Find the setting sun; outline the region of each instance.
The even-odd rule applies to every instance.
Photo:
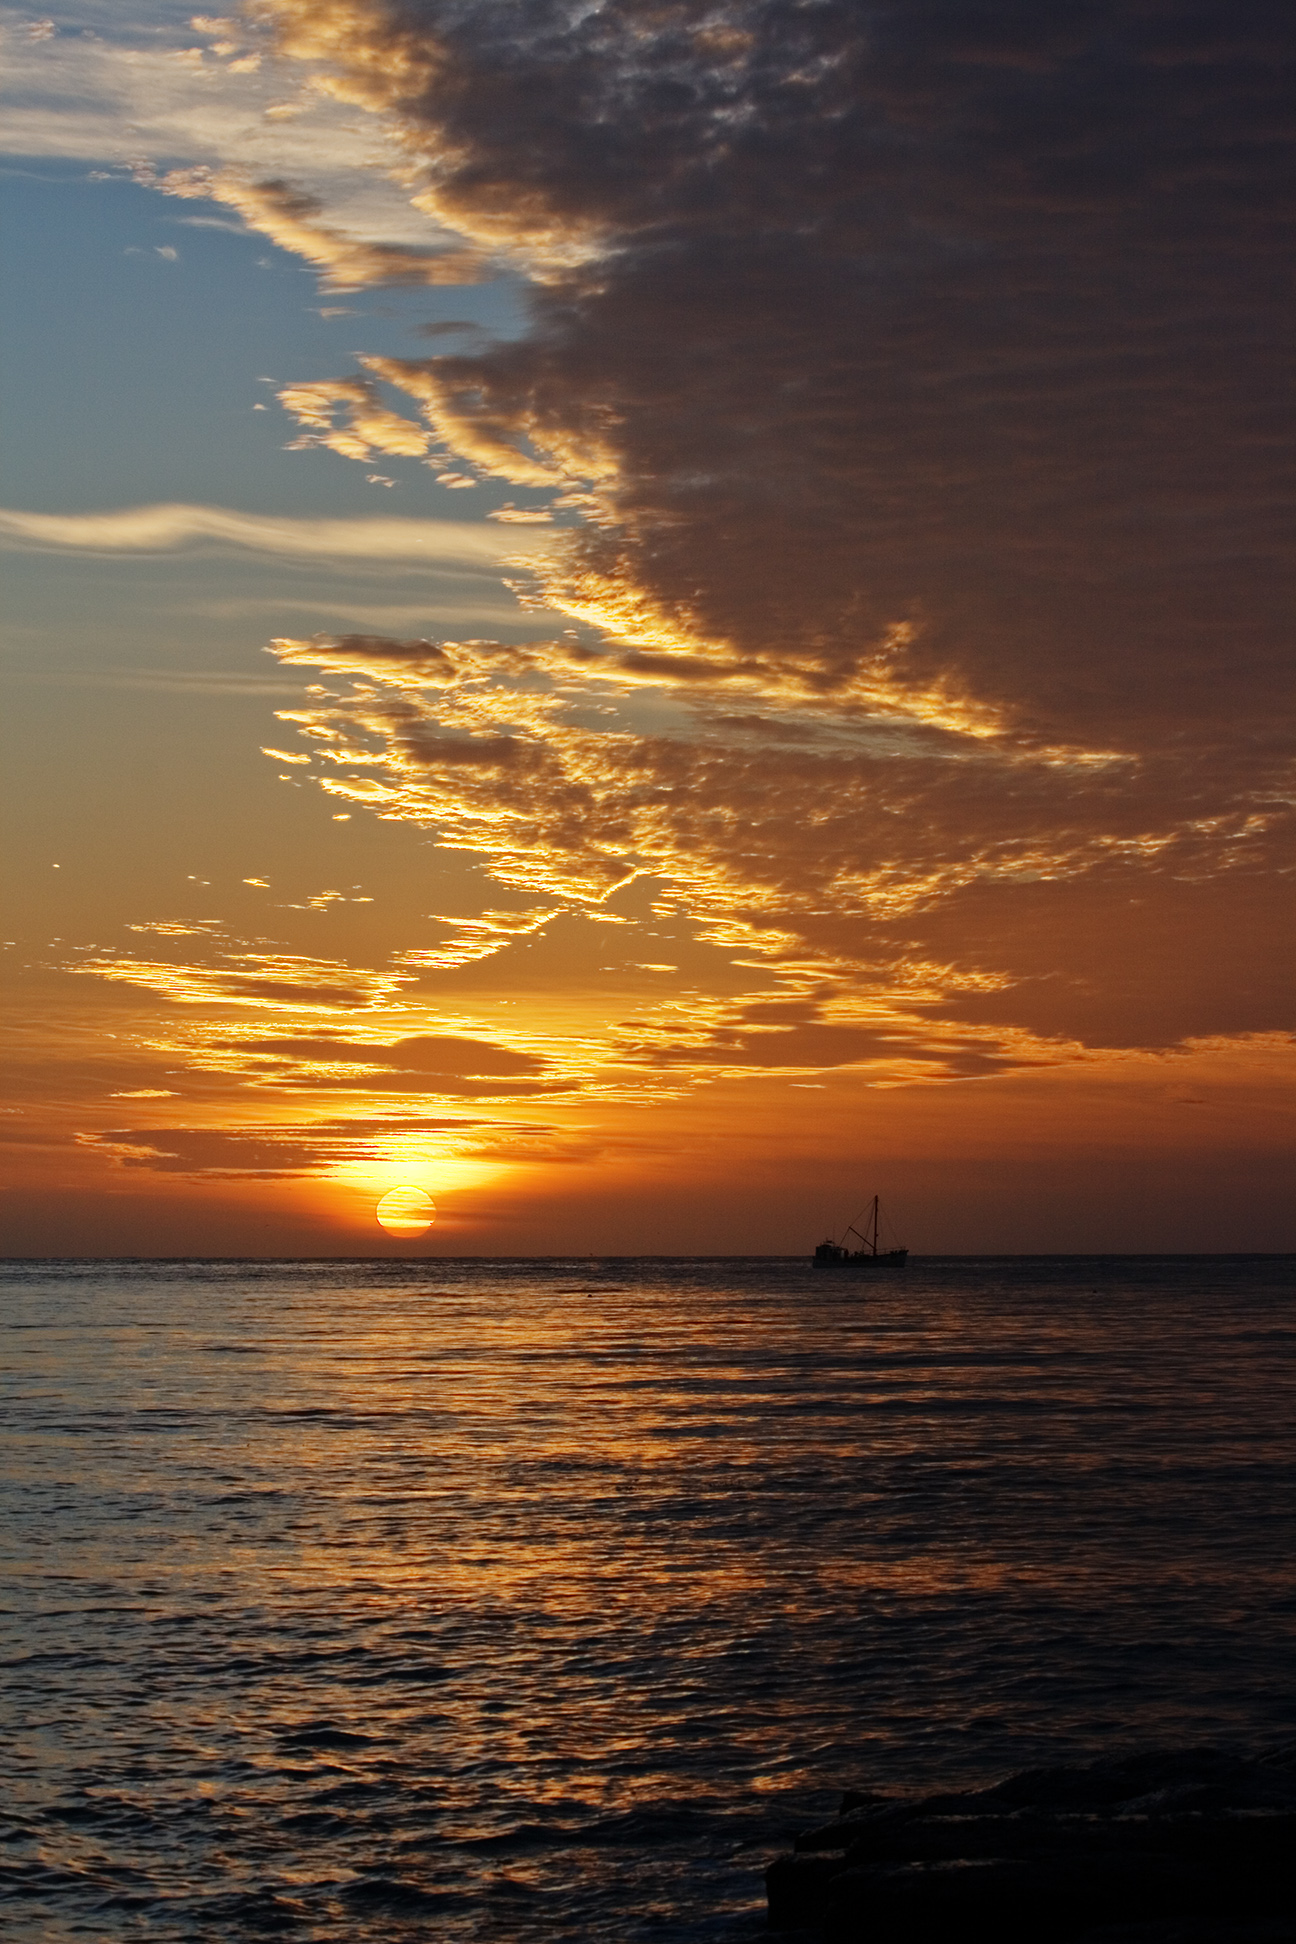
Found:
[[[425,1192],[415,1186],[401,1186],[390,1191],[378,1202],[375,1212],[377,1221],[390,1235],[408,1238],[424,1234],[435,1220],[435,1204]]]

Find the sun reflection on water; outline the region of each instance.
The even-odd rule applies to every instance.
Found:
[[[12,1614],[24,1667],[9,1755],[21,1812],[76,1883],[110,1856],[207,1935],[243,1922],[215,1896],[297,1899],[319,1938],[388,1944],[431,1915],[448,1938],[621,1939],[630,1880],[676,1910],[756,1912],[762,1847],[842,1783],[966,1779],[1126,1738],[1212,1738],[1276,1720],[1291,1629],[1287,1546],[1275,1543],[1296,1389],[1281,1288],[1168,1265],[1131,1284],[919,1264],[884,1300],[819,1289],[801,1265],[420,1263],[127,1265],[30,1272],[9,1312],[23,1552]],[[410,1892],[398,1922],[383,1895],[344,1887],[382,1881]],[[96,1935],[131,1934],[96,1906]]]

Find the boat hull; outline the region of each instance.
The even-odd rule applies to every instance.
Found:
[[[814,1269],[833,1273],[858,1273],[871,1274],[878,1271],[891,1270],[902,1270],[906,1267],[908,1250],[898,1250],[876,1254],[869,1253],[844,1254],[836,1259],[816,1255],[812,1260]]]

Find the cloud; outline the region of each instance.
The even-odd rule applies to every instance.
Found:
[[[316,1034],[308,1036],[278,1036],[240,1041],[241,1049],[325,1067],[356,1062],[374,1070],[389,1069],[397,1073],[474,1078],[536,1075],[545,1063],[536,1056],[490,1041],[439,1034],[416,1034],[384,1042],[362,1041],[335,1035]]]
[[[1130,871],[1209,875],[1224,869],[1255,869],[1292,817],[1279,797],[1260,809],[1258,793],[1239,784],[1230,812],[1206,820],[1175,764],[1067,763],[1052,752],[920,739],[906,747],[887,730],[843,748],[832,724],[812,717],[800,738],[781,746],[717,736],[648,736],[572,725],[560,683],[578,671],[616,677],[621,666],[550,644],[438,643],[347,638],[275,645],[283,659],[387,685],[284,714],[325,733],[326,789],[439,830],[445,840],[488,855],[493,873],[513,887],[595,902],[632,876],[650,869],[685,888],[692,909],[715,921],[734,911],[777,913],[801,924],[812,913],[887,923],[979,884],[1012,885]]]
[[[237,168],[252,182],[286,181],[327,210],[327,226],[362,249],[370,241],[408,248],[413,255],[463,246],[410,203],[408,193],[389,179],[387,170],[401,158],[374,121],[360,126],[352,108],[285,71],[264,46],[238,43],[248,24],[239,20],[229,31],[199,30],[155,7],[95,8],[93,31],[52,33],[35,44],[22,34],[5,37],[5,111],[0,120],[0,150],[14,156],[67,158],[131,169],[148,180],[147,158],[162,166],[180,158],[218,173]],[[286,91],[294,113],[282,115]],[[208,44],[195,49],[195,34]]]
[[[933,1078],[977,1077],[1021,1062],[1006,1047],[972,1030],[952,1031],[897,1011],[883,1012],[867,1026],[832,1023],[813,1016],[819,1010],[812,1006],[804,1023],[791,1026],[756,1026],[736,1020],[716,1023],[703,1041],[689,1029],[662,1022],[657,1031],[637,1041],[627,1032],[621,1052],[627,1061],[655,1068],[722,1068],[731,1074],[785,1070],[822,1074],[842,1067],[871,1068],[892,1076],[898,1067]]]
[[[522,485],[557,486],[565,481],[558,464],[547,462],[524,449],[532,430],[514,411],[495,409],[483,399],[477,380],[457,381],[451,359],[411,361],[369,355],[361,361],[367,371],[414,396],[437,435],[457,453],[475,463],[485,472]]]
[[[127,929],[135,932],[167,937],[220,935],[223,929],[223,921],[219,919],[199,920],[194,921],[174,920],[155,920],[128,924]]]
[[[112,1130],[80,1136],[83,1144],[97,1149],[126,1169],[222,1179],[263,1179],[290,1178],[319,1173],[346,1161],[372,1158],[375,1142],[413,1131],[421,1135],[460,1130],[473,1124],[460,1121],[355,1119],[313,1126],[193,1127]]]
[[[254,1086],[277,1095],[288,1091],[319,1097],[350,1092],[373,1098],[516,1099],[569,1093],[583,1082],[590,1060],[571,1057],[576,1048],[557,1046],[555,1061],[492,1040],[437,1033],[408,1033],[390,1040],[366,1040],[339,1033],[281,1034],[267,1036],[212,1037],[199,1033],[189,1052],[205,1070],[240,1075],[243,1087]]]
[[[292,558],[514,572],[519,593],[578,625],[531,642],[406,637],[396,617],[272,647],[289,670],[322,669],[348,691],[281,714],[309,736],[320,786],[350,809],[412,823],[474,858],[528,910],[439,916],[441,943],[397,954],[381,973],[245,953],[198,968],[103,957],[85,968],[197,1004],[290,1008],[318,1040],[321,1020],[485,960],[573,909],[594,914],[646,878],[713,952],[766,976],[796,1016],[745,1015],[740,1002],[686,988],[601,1037],[629,1087],[727,1073],[852,1071],[928,1084],[1117,1047],[1277,1029],[1290,1014],[1293,755],[1281,703],[1293,607],[1279,406],[1287,382],[1285,14],[1211,1],[1180,14],[1116,0],[1070,10],[930,1],[865,15],[852,0],[449,7],[426,0],[265,0],[259,11],[308,80],[286,103],[283,66],[229,77],[244,45],[167,70],[177,115],[211,145],[171,188],[220,197],[337,283],[474,274],[486,259],[530,278],[528,334],[425,358],[368,357],[356,370],[281,388],[303,438],[368,464],[384,452],[427,460],[445,486],[507,481],[546,502],[481,521],[291,521],[204,507],[0,516],[9,545],[117,553],[211,543]],[[392,227],[352,129],[329,159],[318,133],[370,109],[374,156],[401,154],[418,209]],[[240,85],[250,105],[298,109],[239,162],[228,107]],[[376,1062],[368,1074],[442,1083],[475,1079]],[[635,943],[634,966],[674,962],[676,949]]]
[[[428,915],[450,933],[450,939],[435,947],[410,949],[400,954],[398,963],[412,970],[451,970],[492,957],[517,939],[538,933],[559,914],[557,909],[533,909],[516,912],[487,910],[475,917]]]
[[[285,953],[223,952],[216,963],[181,963],[146,960],[126,955],[92,955],[69,967],[72,972],[143,988],[166,1000],[185,1005],[229,1005],[309,1014],[343,1009],[349,1011],[377,1006],[389,1001],[404,981],[401,972],[372,971],[338,962]],[[155,931],[167,936],[186,935],[198,927],[157,924],[132,928]]]
[[[381,405],[375,384],[360,378],[291,386],[278,393],[281,400],[307,430],[293,445],[328,447],[346,457],[368,460],[378,451],[406,456],[422,456],[430,445],[431,433]],[[339,406],[347,410],[347,424],[338,428],[334,417]]]
[[[419,202],[477,245],[510,251],[536,268],[531,337],[464,356],[368,364],[419,399],[448,443],[501,477],[561,478],[594,491],[595,518],[573,551],[552,556],[549,598],[617,637],[680,656],[790,666],[836,692],[899,626],[909,630],[910,691],[959,698],[1046,740],[1103,748],[1220,727],[1215,665],[1228,655],[1231,721],[1262,721],[1284,607],[1266,400],[1276,396],[1284,334],[1268,273],[1278,267],[1282,21],[1267,12],[1240,40],[1226,8],[1201,8],[1180,35],[1137,7],[1102,7],[1062,24],[1035,9],[973,20],[939,0],[862,23],[854,5],[733,4],[721,30],[697,9],[491,12],[269,0],[285,52],[333,66],[323,85],[382,114],[428,179]]]
[[[174,503],[77,514],[50,514],[0,508],[0,543],[11,547],[107,554],[169,551],[202,543],[291,558],[404,563],[482,572],[515,556],[517,541],[484,524],[411,518],[306,519],[243,513],[219,507]]]
[[[369,630],[408,630],[427,625],[434,619],[440,625],[451,627],[520,625],[527,617],[520,615],[516,599],[503,584],[493,584],[470,569],[475,585],[445,595],[441,591],[418,602],[387,603],[378,598],[362,604],[340,592],[336,601],[321,600],[306,592],[298,596],[239,597],[189,604],[189,611],[222,619],[263,617],[267,609],[290,613],[302,620],[310,616],[324,616],[334,623],[352,622]],[[467,592],[473,595],[471,602],[463,598]]]
[[[160,668],[66,668],[12,669],[8,679],[56,687],[104,688],[184,695],[203,695],[228,698],[244,696],[266,699],[302,695],[302,684],[223,670],[191,670]]]
[[[399,1115],[347,1118],[310,1123],[112,1129],[81,1134],[78,1141],[123,1169],[217,1180],[278,1180],[332,1174],[357,1162],[369,1165],[394,1160],[408,1163],[434,1155],[473,1156],[493,1161],[566,1162],[589,1159],[596,1150],[588,1140],[541,1124]]]
[[[283,54],[308,61],[334,96],[375,112],[422,174],[416,201],[445,228],[532,277],[528,336],[421,359],[371,358],[327,393],[327,428],[288,394],[309,435],[365,441],[365,417],[402,389],[418,414],[375,421],[380,437],[434,437],[482,476],[534,486],[577,522],[533,557],[530,593],[582,624],[582,634],[518,646],[351,636],[276,645],[283,658],[382,685],[319,715],[335,737],[324,787],[477,853],[500,882],[540,898],[597,904],[641,874],[657,875],[712,939],[791,978],[823,977],[843,1004],[911,960],[949,963],[991,985],[941,988],[950,1012],[1048,1020],[1050,1034],[1120,1035],[1119,1005],[1149,1045],[1202,1016],[1177,979],[1184,934],[1150,929],[1145,899],[1200,913],[1195,974],[1223,1019],[1235,942],[1216,932],[1192,886],[1210,886],[1251,924],[1293,869],[1293,753],[1278,705],[1295,592],[1283,527],[1285,446],[1275,432],[1288,352],[1283,219],[1291,21],[1274,8],[1238,19],[1216,0],[1179,17],[1115,0],[1087,9],[967,9],[939,0],[865,17],[847,0],[571,9],[266,0]],[[1061,940],[1095,934],[1172,1001],[1090,1003],[1070,974]],[[957,1036],[929,1039],[907,1027],[916,1058],[945,1058]],[[1048,906],[1055,957],[1035,927]]]
[[[208,198],[235,208],[249,228],[267,235],[278,245],[308,260],[321,271],[321,288],[340,292],[380,284],[412,286],[475,283],[484,280],[485,260],[481,251],[419,248],[388,242],[368,242],[324,221],[322,200],[281,180],[252,180],[239,170],[199,168],[169,172],[157,185],[168,195],[191,199]]]

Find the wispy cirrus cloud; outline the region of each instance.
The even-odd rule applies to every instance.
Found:
[[[587,1046],[551,1039],[541,1053],[493,1039],[434,1031],[404,1032],[382,1039],[334,1031],[257,1033],[247,1030],[236,1036],[203,1030],[190,1035],[189,1051],[204,1070],[237,1076],[243,1088],[253,1086],[266,1097],[289,1093],[318,1100],[337,1095],[362,1094],[376,1102],[417,1099],[523,1101],[540,1096],[581,1096],[592,1066]]]
[[[388,176],[399,155],[376,122],[358,126],[353,109],[304,82],[299,69],[286,68],[246,16],[188,18],[147,0],[126,10],[108,0],[79,0],[74,15],[35,22],[9,7],[0,16],[5,55],[4,112],[0,119],[0,153],[121,166],[148,180],[179,157],[216,175],[235,169],[248,184],[290,181],[305,242],[312,227],[321,232],[314,247],[343,252],[352,244],[358,261],[381,263],[383,244],[417,259],[457,245]],[[257,215],[275,219],[273,190],[243,213],[252,226],[273,234]],[[294,221],[286,207],[277,221]],[[315,205],[328,209],[323,223]]]
[[[546,1140],[562,1141],[550,1129],[525,1124],[514,1126],[465,1119],[391,1115],[387,1117],[354,1117],[314,1123],[126,1128],[87,1133],[79,1139],[125,1169],[212,1179],[274,1180],[328,1173],[355,1161],[369,1165],[389,1159],[409,1161],[421,1154],[506,1153],[513,1141],[525,1146],[529,1158],[541,1158]]]
[[[1291,840],[1291,814],[1282,796],[1238,785],[1229,809],[1207,819],[1175,764],[1036,749],[1011,735],[963,737],[910,717],[908,742],[881,712],[857,722],[845,743],[832,713],[818,707],[790,725],[800,733],[775,751],[768,736],[642,735],[633,725],[590,728],[570,720],[586,693],[567,684],[600,676],[613,696],[623,667],[576,644],[416,643],[352,638],[275,645],[285,662],[365,678],[361,690],[281,714],[311,734],[324,788],[389,816],[419,822],[487,858],[492,874],[516,889],[595,902],[643,871],[669,877],[695,911],[718,923],[729,913],[783,918],[798,930],[812,914],[837,921],[902,919],[977,884],[1013,885],[1133,870],[1204,874],[1261,866],[1276,838]]]
[[[409,949],[399,955],[399,963],[413,971],[450,970],[494,957],[512,943],[540,932],[558,913],[557,909],[532,908],[520,911],[487,910],[476,916],[470,917],[429,914],[430,920],[443,928],[447,936],[438,946]]]
[[[247,1038],[237,1043],[243,1051],[274,1056],[328,1070],[360,1064],[373,1073],[423,1074],[438,1077],[473,1078],[535,1076],[546,1064],[539,1056],[496,1041],[441,1033],[408,1034],[393,1039],[375,1041],[318,1032],[307,1036],[286,1034]]]
[[[322,200],[281,180],[255,180],[239,169],[198,169],[171,171],[157,183],[165,194],[188,199],[211,199],[236,209],[249,228],[264,234],[281,247],[306,259],[318,269],[323,290],[347,291],[378,284],[413,286],[478,283],[490,274],[482,251],[423,247],[383,241],[366,241],[325,220]]]
[[[161,961],[129,955],[90,954],[67,968],[76,973],[144,989],[163,999],[186,1005],[230,1006],[306,1014],[377,1007],[390,1000],[403,982],[401,972],[352,967],[345,963],[283,952],[217,952],[207,961]],[[215,920],[211,926],[161,922],[132,927],[166,936],[215,935]]]
[[[384,562],[482,572],[495,568],[517,556],[518,540],[483,523],[414,518],[301,518],[246,513],[226,508],[176,502],[74,514],[55,514],[0,508],[0,546],[97,554],[167,552],[203,544],[316,562]]]

